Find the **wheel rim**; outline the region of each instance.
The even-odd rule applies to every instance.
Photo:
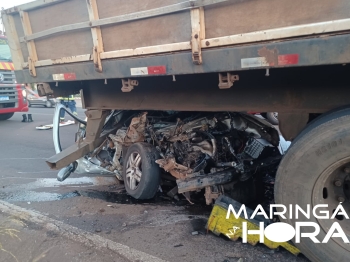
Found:
[[[126,170],[126,182],[128,187],[132,190],[136,190],[141,180],[142,174],[142,161],[141,156],[138,152],[134,152],[132,153],[131,153],[127,161]]]
[[[322,204],[328,204],[329,217],[331,217],[341,201],[343,207],[348,215],[350,212],[350,157],[347,158],[343,159],[336,162],[325,170],[320,176],[316,182],[315,186],[313,190],[313,205]],[[334,219],[317,219],[319,224],[326,233],[334,222],[338,222],[341,227],[346,235],[349,236],[350,234],[350,224],[348,220],[341,215],[337,215]],[[341,238],[330,238],[335,242],[350,252],[350,245],[344,243]]]

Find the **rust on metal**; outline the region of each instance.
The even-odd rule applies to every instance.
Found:
[[[230,73],[222,74],[224,73],[219,73],[219,83],[218,85],[220,89],[226,89],[231,88],[234,82],[239,80],[239,76],[237,75],[233,75]]]
[[[277,66],[278,64],[278,60],[279,50],[278,52],[277,48],[271,49],[266,48],[268,47],[264,47],[258,50],[258,55],[265,58],[267,63],[271,66]]]
[[[186,179],[187,180],[178,180],[176,181],[178,186],[178,192],[181,193],[192,191],[194,191],[205,188],[211,186],[219,185],[231,182],[232,180],[237,178],[240,175],[233,170],[235,169],[226,169],[228,170],[221,171],[205,176],[198,176]]]
[[[132,118],[131,122],[127,130],[123,129],[118,129],[116,134],[110,134],[109,137],[110,141],[108,143],[110,148],[115,149],[115,152],[113,158],[112,165],[108,169],[109,171],[114,172],[117,176],[119,180],[122,180],[122,166],[120,162],[120,159],[122,155],[123,147],[125,146],[127,147],[133,144],[133,143],[142,142],[145,140],[145,129],[147,121],[147,112],[144,112],[139,116]]]
[[[63,168],[87,154],[92,151],[101,144],[105,140],[109,133],[107,132],[101,134],[102,128],[108,115],[111,112],[107,110],[104,111],[100,110],[88,110],[87,115],[91,115],[92,117],[87,119],[86,136],[82,143],[76,143],[64,150],[50,158],[46,161],[51,169],[59,169]]]
[[[139,117],[134,117],[132,120],[126,133],[126,135],[124,139],[124,145],[129,145],[133,143],[140,142],[144,141],[145,137],[144,139],[145,128],[147,120],[147,112],[143,112]]]
[[[72,56],[68,57],[64,57],[59,59],[52,59],[52,64],[63,64],[73,62],[75,62],[81,58],[81,56]],[[89,60],[91,60],[91,56],[90,54]]]
[[[223,194],[224,190],[222,185],[218,185],[220,186],[209,186],[205,188],[205,194],[206,204],[209,205],[213,204],[213,202]]]
[[[190,168],[177,163],[174,157],[168,157],[170,158],[156,160],[155,162],[162,168],[167,172],[168,172],[176,178],[182,180],[186,178],[188,174],[190,174],[194,171]]]

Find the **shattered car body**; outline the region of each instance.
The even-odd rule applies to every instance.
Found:
[[[172,177],[176,183],[171,191],[173,195],[182,194],[190,201],[192,192],[198,192],[203,189],[207,204],[211,204],[214,200],[227,191],[233,189],[235,183],[247,181],[269,168],[275,168],[278,164],[283,153],[281,149],[279,132],[273,126],[264,120],[248,114],[235,112],[190,112],[156,111],[141,112],[129,111],[113,111],[104,126],[111,127],[118,123],[123,125],[114,134],[110,134],[102,144],[92,152],[77,161],[77,166],[74,170],[75,173],[96,172],[100,174],[115,174],[118,179],[124,181],[129,194],[133,196],[133,190],[144,186],[142,180],[154,176],[158,176],[158,171],[153,168],[150,174],[142,163],[152,160],[152,165],[157,164],[161,179]],[[138,143],[145,144],[145,142],[154,149],[152,157],[140,152],[129,153],[128,149],[133,145]],[[76,140],[83,139],[85,126],[81,125]],[[157,185],[149,195],[153,197],[159,189]],[[125,163],[127,168],[123,170]]]

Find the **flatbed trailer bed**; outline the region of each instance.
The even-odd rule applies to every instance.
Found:
[[[74,75],[72,80],[82,81],[87,80],[140,77],[146,76],[165,75],[171,76],[175,75],[195,74],[232,71],[240,71],[256,69],[316,66],[338,64],[347,64],[350,60],[350,33],[343,33],[338,35],[316,36],[305,38],[292,39],[269,42],[253,43],[217,48],[206,49],[202,51],[202,58],[204,62],[200,65],[194,64],[192,60],[192,53],[189,51],[175,52],[170,54],[161,54],[150,56],[140,56],[117,59],[102,60],[102,66],[105,70],[101,72],[97,72],[93,63],[89,62],[51,65],[49,66],[36,68],[37,77],[31,76],[29,70],[18,70],[16,73],[17,78],[22,82],[28,82],[37,81],[42,82],[63,81],[61,80],[54,80],[53,75],[69,73]],[[147,68],[149,67],[158,67],[162,72],[141,72],[142,68]]]
[[[20,82],[46,82],[70,80],[84,80],[135,77],[147,75],[172,75],[235,71],[263,68],[327,65],[347,63],[350,59],[348,35],[350,30],[350,4],[347,0],[329,1],[289,1],[285,0],[263,1],[201,0],[185,1],[173,0],[159,1],[153,0],[128,2],[122,1],[92,0],[87,2],[82,0],[40,0],[3,11],[3,18],[12,48],[17,77]],[[153,67],[149,73],[141,70],[145,67]],[[59,74],[72,74],[65,79]]]
[[[17,81],[28,83],[38,83],[39,94],[56,97],[80,93],[88,121],[76,119],[81,122],[75,143],[62,151],[59,144],[58,119],[62,105],[57,105],[53,129],[56,154],[46,161],[50,168],[60,170],[57,177],[61,182],[73,172],[90,171],[111,173],[118,169],[117,177],[124,180],[129,194],[136,198],[149,198],[158,191],[160,169],[170,173],[178,184],[186,184],[189,191],[204,188],[207,204],[224,193],[223,187],[238,177],[246,179],[254,176],[246,164],[255,165],[257,159],[242,163],[236,153],[246,159],[245,150],[258,148],[270,144],[276,154],[279,141],[277,129],[244,112],[278,112],[279,130],[285,139],[293,142],[287,153],[281,153],[275,184],[275,202],[286,206],[327,204],[328,212],[333,215],[340,201],[350,215],[350,153],[349,65],[350,59],[350,1],[346,0],[192,0],[188,1],[180,0],[38,0],[27,4],[2,11],[2,17],[10,43]],[[198,141],[207,141],[214,151],[203,150],[216,166],[210,172],[198,174],[170,154],[180,138],[192,150],[191,138],[186,136],[192,133]],[[332,238],[327,244],[315,244],[310,238],[296,245],[311,261],[348,261],[350,250],[349,245],[341,239]],[[157,119],[172,119],[173,113],[185,116],[172,122],[174,133],[164,128],[161,141],[152,132],[156,126],[149,125],[145,111]],[[90,161],[105,147],[113,150],[113,158],[119,166],[110,166],[111,161],[99,165]],[[320,228],[320,237],[325,236],[335,219],[320,220],[313,216],[305,220]],[[336,221],[343,229],[346,235],[350,235],[349,221],[338,215]],[[226,159],[219,163],[216,157],[216,139],[222,144],[220,157],[230,155],[230,162]],[[292,225],[304,219],[279,216],[280,220]],[[191,124],[214,134],[192,131]],[[139,140],[125,142],[120,140],[123,135],[129,139],[135,137]],[[133,122],[127,131],[122,128],[128,120]],[[177,134],[179,124],[189,127]],[[119,162],[121,156],[125,157],[123,171]],[[139,164],[146,162],[151,164],[139,170]],[[220,125],[229,128],[215,133]],[[194,111],[204,117],[196,120]],[[139,159],[154,159],[160,154],[156,161],[144,161]],[[135,189],[137,177],[142,185]],[[164,148],[154,147],[155,140]],[[119,118],[119,114],[126,118],[125,123]],[[243,135],[242,141],[233,134]],[[230,193],[238,190],[232,185]],[[149,141],[143,136],[147,133]],[[131,136],[125,136],[131,130]]]

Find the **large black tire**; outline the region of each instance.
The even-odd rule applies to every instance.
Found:
[[[127,152],[123,161],[123,177],[126,190],[128,194],[137,199],[149,199],[154,197],[157,192],[159,188],[160,182],[160,167],[155,161],[160,158],[158,152],[152,145],[145,143],[135,143],[128,148]],[[137,157],[137,155],[140,155],[141,159],[139,166],[142,174],[139,182],[132,180],[137,183],[136,188],[131,181],[131,172],[128,172],[129,164],[128,164],[132,159]]]
[[[14,114],[15,113],[6,113],[4,114],[0,114],[0,121],[2,121],[10,119]]]
[[[350,143],[350,108],[346,108],[328,113],[321,116],[310,123],[293,142],[287,153],[282,160],[278,170],[275,185],[275,202],[289,207],[291,203],[293,207],[297,204],[304,208],[307,204],[311,204],[311,208],[320,201],[328,196],[322,196],[315,195],[316,189],[324,178],[327,171],[342,160],[350,157],[349,145]],[[332,238],[325,244],[316,244],[307,238],[301,238],[301,243],[295,245],[312,261],[349,261],[350,254],[349,247],[344,247]],[[302,221],[315,222],[320,225],[321,231],[317,237],[318,240],[322,241],[327,233],[320,221],[312,216],[307,220],[303,216],[298,219],[289,219],[288,214],[285,219],[280,220],[294,226],[295,222]],[[349,223],[349,220],[345,221],[341,223]],[[338,222],[335,218],[334,222]]]

